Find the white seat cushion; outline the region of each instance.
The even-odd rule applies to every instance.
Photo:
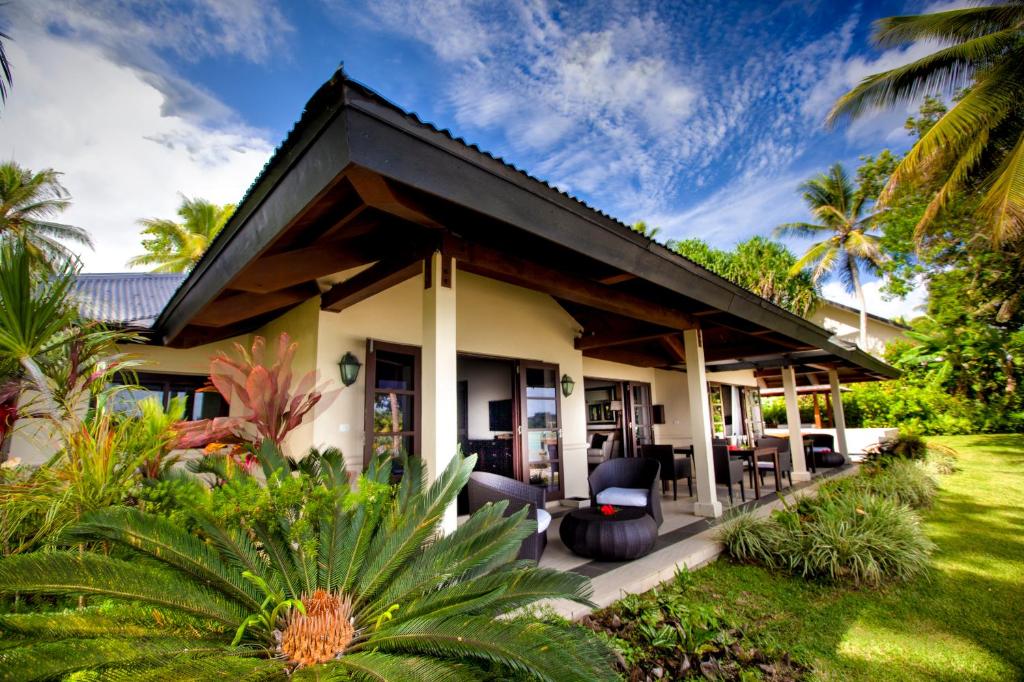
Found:
[[[648,490],[616,487],[610,487],[597,494],[596,501],[598,505],[608,505],[628,507],[646,507],[648,502]]]
[[[537,527],[538,533],[544,533],[548,528],[552,518],[550,513],[544,509],[537,508]]]

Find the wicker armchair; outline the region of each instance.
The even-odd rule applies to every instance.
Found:
[[[617,506],[630,506],[643,507],[659,526],[663,523],[659,485],[660,465],[657,460],[644,458],[617,458],[602,463],[590,474],[589,481],[591,504],[596,507],[600,504],[598,497],[603,492],[613,488],[623,491],[635,493],[639,497],[638,504],[618,502],[611,502]]]
[[[546,492],[544,488],[530,485],[501,475],[474,470],[467,485],[469,513],[473,513],[489,502],[509,501],[504,515],[509,516],[525,507],[529,507],[528,518],[538,522],[538,531],[524,540],[517,558],[539,561],[547,543],[547,530],[551,517],[546,508]]]
[[[640,446],[640,456],[657,460],[660,465],[660,476],[662,483],[662,492],[666,494],[668,483],[671,479],[672,484],[673,500],[677,500],[677,480],[684,477],[687,481],[689,496],[693,497],[692,480],[692,463],[690,458],[686,456],[675,456],[673,445],[656,445],[650,444]]]

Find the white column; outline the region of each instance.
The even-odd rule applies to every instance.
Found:
[[[431,266],[430,286],[425,288],[423,297],[422,374],[422,432],[421,454],[427,469],[429,481],[434,481],[450,462],[457,450],[457,381],[455,268],[452,260],[450,286],[446,286],[442,279],[443,258],[451,258],[435,251],[430,260]],[[448,509],[442,522],[442,532],[452,533],[457,527],[455,502]]]
[[[831,369],[828,371],[831,393],[832,408],[834,417],[834,426],[836,430],[836,445],[839,451],[844,457],[848,458],[849,454],[846,436],[846,427],[838,374],[836,370]]]
[[[796,384],[795,373],[793,367],[783,367],[782,375],[790,443],[790,449],[793,465],[792,477],[794,481],[803,481],[810,480],[810,474],[807,469],[804,452]]]
[[[722,516],[723,508],[717,497],[716,484],[714,476],[710,412],[704,355],[700,330],[688,330],[683,332],[685,351],[686,371],[694,455],[694,462],[697,486],[697,501],[694,506],[694,513],[701,516],[715,517]]]

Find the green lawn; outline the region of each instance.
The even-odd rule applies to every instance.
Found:
[[[789,651],[796,659],[813,667],[817,678],[827,680],[1024,680],[1024,436],[964,436],[935,439],[958,450],[960,472],[941,478],[942,491],[934,507],[926,513],[927,533],[939,547],[933,557],[934,571],[926,578],[880,591],[840,589],[811,583],[722,560],[695,573],[694,597],[723,607],[731,619],[742,626],[747,636]]]

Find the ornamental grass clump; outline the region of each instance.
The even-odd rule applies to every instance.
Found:
[[[804,577],[854,585],[876,587],[892,580],[907,580],[924,572],[934,546],[924,533],[919,514],[907,502],[912,501],[920,506],[934,495],[934,483],[917,463],[908,461],[879,471],[865,472],[858,476],[822,486],[816,498],[804,497],[765,518],[754,517],[752,513],[741,514],[723,525],[719,536],[733,560],[759,564],[772,569],[787,571]]]

